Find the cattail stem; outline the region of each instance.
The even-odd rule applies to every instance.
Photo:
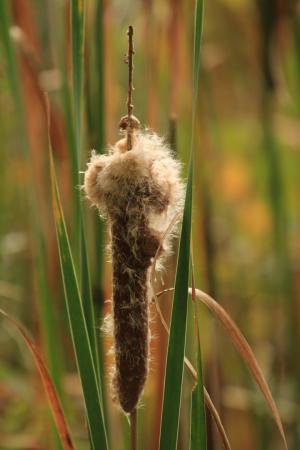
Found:
[[[128,86],[127,109],[128,120],[127,135],[127,150],[132,150],[132,133],[133,131],[131,123],[132,114],[134,106],[132,100],[132,93],[134,88],[133,85],[133,56],[134,52],[133,41],[133,27],[129,26],[127,34],[128,36],[128,52],[127,56],[126,61],[128,65]]]
[[[133,82],[133,55],[135,54],[133,42],[133,27],[129,26],[127,31],[128,39],[128,51],[125,57],[124,61],[128,66],[128,92],[126,106],[127,104],[127,115],[121,118],[119,125],[120,130],[125,131],[127,136],[126,143],[127,150],[130,151],[133,146],[133,136],[134,130],[139,129],[140,123],[138,119],[133,115],[133,111],[134,107],[132,97],[134,89]]]
[[[132,100],[133,84],[133,56],[134,52],[133,43],[133,27],[129,26],[127,34],[128,34],[128,52],[127,59],[129,76],[128,77],[128,92],[127,105],[127,109],[128,117],[130,118],[132,114],[133,108]]]
[[[131,450],[137,450],[137,410],[135,409],[131,412],[130,417],[131,436]]]

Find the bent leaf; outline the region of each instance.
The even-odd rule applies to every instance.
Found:
[[[192,392],[192,408],[191,415],[190,450],[204,450],[207,448],[206,437],[206,424],[204,404],[204,397],[202,379],[202,371],[201,356],[199,346],[199,342],[198,340],[197,362],[198,374],[198,378],[197,383]]]
[[[200,52],[202,32],[203,12],[203,0],[195,0],[195,13],[193,67],[193,88],[192,121],[191,134],[190,157],[186,192],[177,266],[169,340],[166,369],[163,404],[160,435],[160,450],[176,450],[178,430],[183,374],[184,357],[186,336],[187,316],[187,293],[189,273],[189,262],[191,231],[192,199],[193,165],[193,158],[195,127],[198,93],[200,62]]]
[[[199,315],[197,302],[195,302],[195,294],[194,271],[192,251],[191,252],[192,282],[192,300],[194,301],[195,315],[195,330],[197,347],[196,345],[197,363],[197,379],[196,384],[192,392],[191,422],[190,437],[190,450],[207,450],[206,422],[204,400],[203,378],[202,371],[201,348],[200,342],[199,319]]]
[[[210,296],[198,289],[195,289],[195,294],[214,314],[221,322],[235,347],[243,359],[254,378],[262,393],[269,407],[280,434],[286,450],[288,449],[287,443],[282,423],[279,415],[278,410],[267,383],[252,350],[247,341],[235,323],[224,309]],[[192,292],[191,287],[188,292]]]
[[[39,352],[34,343],[30,338],[24,328],[11,316],[4,311],[0,309],[0,313],[10,321],[18,330],[32,354],[40,375],[44,388],[51,410],[64,450],[74,450],[74,448],[63,410],[53,382],[52,381],[47,368]]]

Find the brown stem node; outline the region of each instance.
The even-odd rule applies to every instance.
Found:
[[[129,26],[127,31],[128,39],[128,52],[125,56],[124,62],[128,65],[128,85],[127,108],[127,116],[121,118],[119,126],[121,130],[126,130],[127,136],[127,150],[131,150],[133,145],[133,134],[134,130],[139,128],[140,124],[139,120],[133,116],[134,103],[133,105],[132,95],[134,90],[133,81],[133,55],[135,54],[133,42],[133,27]]]

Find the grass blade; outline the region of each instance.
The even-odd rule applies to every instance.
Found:
[[[4,311],[0,309],[0,313],[10,321],[18,330],[32,354],[40,375],[49,403],[61,442],[64,450],[74,450],[74,448],[63,411],[63,410],[54,385],[47,369],[40,354],[32,340],[28,335],[24,328],[11,316]]]
[[[104,51],[104,31],[103,27],[104,15],[104,9],[103,0],[96,0],[94,8],[94,32],[90,44],[91,46],[90,51],[91,55],[90,60],[90,86],[89,109],[91,114],[90,129],[90,135],[95,137],[93,144],[98,153],[104,153],[105,147],[105,124],[104,101],[105,94],[104,89],[104,70],[105,66]],[[103,271],[104,267],[103,254],[101,250],[105,244],[104,239],[104,225],[99,219],[98,214],[94,213],[94,217],[95,261],[95,270],[93,278],[93,286],[101,293],[102,287]]]
[[[46,261],[43,236],[38,227],[38,223],[35,223],[35,233],[38,239],[37,257],[36,255],[37,265],[38,285],[40,298],[39,305],[42,326],[41,329],[42,337],[45,349],[46,362],[50,372],[51,377],[60,396],[62,396],[61,378],[62,364],[62,357],[58,342],[58,336],[56,330],[55,312],[53,306],[53,300],[50,293],[48,280],[46,274],[45,260]]]
[[[189,264],[191,232],[192,198],[193,168],[192,161],[198,92],[200,61],[200,51],[202,30],[203,8],[203,2],[196,0],[195,5],[194,53],[193,58],[193,95],[192,118],[191,143],[190,158],[185,201],[177,267],[171,320],[164,389],[164,393],[162,414],[160,436],[160,450],[176,450],[178,431],[182,384],[186,335],[187,317],[187,292],[189,276]]]
[[[258,364],[254,354],[251,348],[239,329],[224,309],[208,295],[197,288],[195,292],[196,297],[200,299],[215,315],[220,320],[236,349],[242,357],[247,366],[260,389],[269,407],[276,424],[279,431],[286,450],[288,449],[285,435],[282,423],[276,405],[264,376]],[[191,287],[188,291],[192,292]]]
[[[64,66],[62,66],[62,101],[65,121],[66,131],[66,135],[68,142],[69,157],[71,172],[72,195],[74,222],[78,221],[78,209],[80,205],[78,191],[79,177],[78,179],[79,170],[77,152],[77,148],[74,122],[72,112],[72,101],[71,96],[70,89],[67,82],[67,77],[66,70]],[[76,230],[76,226],[74,226],[73,234],[77,237],[78,233],[78,230]]]
[[[200,54],[202,35],[203,24],[204,0],[195,0],[195,6],[194,37],[193,62],[193,101],[192,124],[192,147],[193,145],[193,141],[195,126],[196,114],[198,95],[199,88],[200,66]]]
[[[76,169],[79,169],[81,161],[80,147],[81,145],[81,119],[83,106],[82,99],[83,77],[84,51],[84,36],[85,14],[85,0],[72,0],[71,5],[72,39],[72,59],[73,81],[73,102],[75,122],[76,151],[78,164]],[[76,228],[78,232],[78,238],[80,259],[80,277],[79,281],[81,290],[81,297],[83,301],[83,308],[94,362],[98,375],[99,373],[99,361],[96,340],[96,333],[91,285],[86,241],[84,230],[85,229],[79,193],[77,191],[77,199],[76,203],[78,224]],[[77,171],[77,185],[80,185],[79,174]]]
[[[178,430],[183,371],[184,357],[186,334],[187,310],[187,289],[189,277],[189,256],[191,229],[192,189],[192,165],[190,162],[182,227],[177,268],[170,331],[167,360],[164,390],[164,394],[160,440],[160,450],[176,450]]]
[[[105,66],[104,51],[104,7],[103,0],[97,0],[95,4],[94,34],[92,39],[94,54],[94,60],[93,73],[95,73],[94,82],[94,90],[93,101],[91,98],[91,104],[95,106],[94,110],[94,119],[93,123],[95,127],[96,137],[96,148],[99,153],[104,153],[105,141],[105,118],[104,105],[105,101],[104,82],[104,70]],[[94,214],[94,228],[95,250],[95,269],[93,279],[93,288],[98,294],[95,303],[95,308],[98,315],[98,319],[102,318],[103,312],[103,276],[104,266],[103,249],[105,245],[105,239],[104,234],[105,228],[103,222],[99,220],[98,214]],[[99,352],[100,381],[102,385],[103,399],[103,405],[105,416],[107,418],[107,408],[105,400],[104,377],[102,373],[104,370],[104,352],[102,342],[99,342],[98,354]]]
[[[101,377],[99,363],[99,355],[97,341],[95,318],[92,293],[88,259],[87,250],[86,240],[84,231],[85,229],[83,219],[81,216],[82,223],[81,232],[82,233],[81,237],[82,249],[81,247],[82,254],[81,277],[81,289],[84,301],[83,302],[83,309],[90,341],[91,348],[94,362],[96,369],[98,377]],[[100,393],[102,399],[101,386],[101,382],[99,386]]]
[[[83,67],[84,45],[84,34],[85,12],[85,0],[71,0],[71,12],[72,34],[72,59],[73,81],[73,92],[75,123],[77,150],[78,161],[80,164],[80,151],[81,129],[81,107],[83,79]]]
[[[50,151],[50,165],[54,215],[60,259],[65,295],[70,327],[76,358],[78,368],[84,395],[89,431],[92,444],[94,450],[104,450],[108,448],[106,434],[97,377],[86,323],[77,279],[62,209],[58,189],[52,153]]]

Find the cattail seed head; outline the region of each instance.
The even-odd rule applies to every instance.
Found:
[[[84,189],[91,202],[98,207],[100,214],[108,219],[110,227],[113,271],[113,328],[115,364],[113,380],[114,396],[126,413],[132,412],[136,407],[147,377],[149,356],[149,312],[150,272],[153,261],[159,248],[159,259],[168,253],[170,246],[170,236],[163,240],[165,231],[175,215],[182,210],[184,189],[180,176],[180,164],[174,159],[170,150],[156,134],[137,132],[132,137],[132,150],[127,151],[127,140],[123,139],[116,143],[108,155],[92,155],[85,174]]]

